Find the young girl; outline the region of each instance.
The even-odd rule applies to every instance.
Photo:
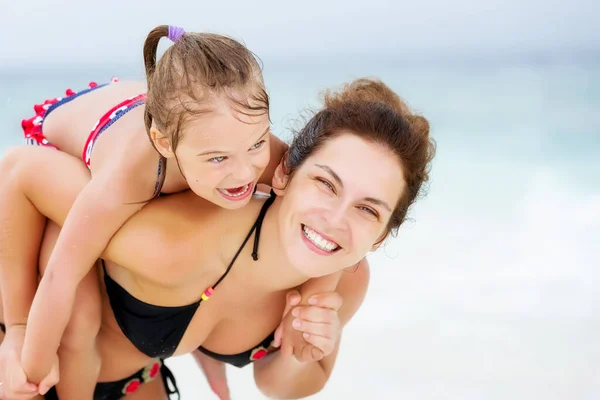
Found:
[[[150,32],[144,44],[144,55],[147,83],[114,81],[104,85],[90,84],[88,89],[77,93],[67,90],[65,98],[57,98],[35,106],[36,116],[21,122],[28,143],[55,148],[82,159],[89,168],[92,178],[71,209],[32,304],[29,317],[26,310],[6,310],[6,325],[27,324],[22,356],[23,368],[30,382],[38,384],[48,374],[59,350],[61,365],[61,386],[70,386],[65,392],[78,399],[91,398],[97,378],[99,363],[94,347],[100,324],[100,303],[97,276],[92,266],[119,227],[153,198],[187,189],[220,207],[231,209],[245,207],[259,182],[270,184],[273,172],[287,147],[270,133],[269,103],[260,68],[253,54],[239,42],[224,36],[204,33],[185,33],[180,27],[160,26]],[[10,232],[10,242],[0,240],[0,251],[3,268],[18,268],[37,252],[44,221],[40,216],[40,231]],[[312,284],[311,291],[321,293],[333,290],[338,278],[329,276]],[[175,42],[156,62],[157,45],[164,36]],[[204,295],[209,296],[213,291],[209,287]],[[2,288],[14,293],[18,288]],[[18,293],[32,298],[34,293]]]

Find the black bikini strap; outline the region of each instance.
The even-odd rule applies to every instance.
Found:
[[[176,394],[178,400],[180,399],[180,395],[179,390],[177,386],[175,378],[171,370],[165,365],[164,360],[162,362],[160,370],[163,383],[165,389],[169,398],[171,398],[171,395]]]
[[[255,238],[252,256],[255,261],[258,260],[258,254],[257,254],[260,232],[264,218],[268,209],[274,201],[276,196],[274,192],[271,189],[271,196],[267,199],[263,205],[259,214],[256,220],[245,239],[239,248],[229,265],[224,273],[211,288],[215,289],[221,282],[227,276],[239,255],[245,246],[251,236],[254,232],[256,230]]]
[[[273,202],[276,196],[273,190],[270,191],[271,197],[268,198],[263,206],[255,223],[256,229],[256,233],[255,235],[252,256],[255,261],[259,260],[258,259],[258,247],[259,243],[260,233],[262,227],[262,223],[268,209]]]

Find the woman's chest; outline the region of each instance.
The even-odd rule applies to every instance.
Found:
[[[247,351],[262,342],[272,334],[280,323],[285,303],[285,293],[261,293],[250,288],[232,284],[220,291],[216,290],[210,298],[201,302],[187,328],[176,354],[183,354],[194,350],[200,346],[211,352],[221,354],[236,354]]]
[[[281,321],[285,302],[285,292],[268,290],[259,275],[260,266],[253,261],[247,266],[244,260],[251,260],[248,247],[242,250],[236,265],[226,266],[228,249],[219,249],[217,242],[208,248],[223,250],[202,254],[204,257],[191,257],[192,252],[176,252],[169,268],[161,263],[159,268],[150,268],[134,273],[111,263],[104,280],[107,300],[111,304],[115,324],[137,349],[152,357],[178,355],[188,353],[201,346],[215,353],[224,354],[236,354],[250,349],[270,336]],[[211,293],[207,292],[207,288],[215,288]]]

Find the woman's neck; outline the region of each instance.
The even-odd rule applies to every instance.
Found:
[[[260,234],[258,249],[258,260],[251,262],[259,264],[247,271],[254,276],[252,281],[256,281],[258,276],[262,290],[273,291],[278,291],[293,288],[300,285],[310,279],[293,268],[286,255],[281,240],[281,235],[278,222],[281,202],[282,198],[276,198],[264,217]],[[249,245],[252,245],[253,239],[251,239]]]

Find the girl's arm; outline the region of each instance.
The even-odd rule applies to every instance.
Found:
[[[89,181],[86,174],[77,167],[77,178],[73,185],[73,168],[59,168],[56,162],[49,163],[53,168],[38,169],[38,173],[34,175],[29,174],[30,181],[21,176],[22,189],[30,189],[39,185],[39,179],[50,179],[54,184],[51,191],[46,192],[44,196],[36,196],[36,202],[30,200],[37,209],[41,203],[48,206],[63,198],[56,195],[66,189],[68,194],[73,194],[72,187],[82,188],[64,219],[63,228],[31,307],[22,357],[22,363],[30,381],[37,384],[50,370],[64,330],[70,318],[78,284],[89,271],[106,246],[113,235],[123,223],[143,206],[143,201],[151,196],[154,182],[145,179],[144,168],[152,170],[145,163],[134,155],[126,159],[113,159],[113,166],[107,165]],[[17,214],[11,217],[15,224],[22,224],[27,221]],[[30,158],[20,163],[38,163],[39,159]],[[75,161],[83,167],[83,162],[69,156],[69,161]]]

